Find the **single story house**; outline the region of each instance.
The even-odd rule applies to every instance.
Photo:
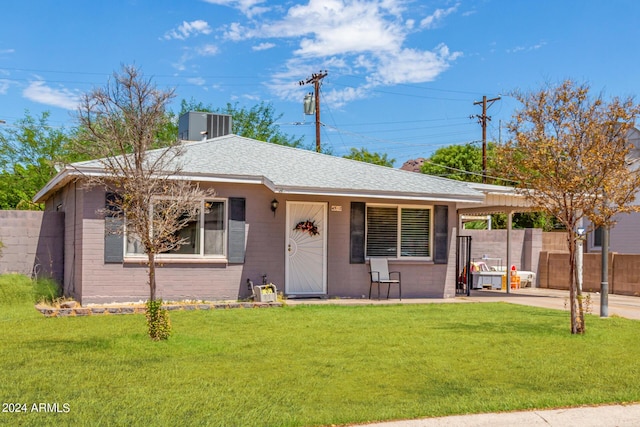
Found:
[[[512,191],[504,187],[471,184],[258,141],[229,134],[197,142],[186,142],[181,158],[181,177],[215,190],[215,197],[202,201],[201,218],[188,228],[191,242],[177,251],[159,255],[157,275],[157,295],[166,300],[234,300],[248,296],[247,278],[259,284],[263,275],[288,297],[368,298],[369,286],[368,258],[382,256],[390,258],[390,269],[402,271],[402,297],[453,297],[455,293],[455,237],[459,206],[482,207],[489,200],[503,200]],[[85,161],[66,166],[33,199],[45,205],[45,210],[64,211],[64,293],[83,304],[146,300],[148,296],[146,257],[129,236],[105,233],[109,219],[98,213],[110,195],[102,188],[86,186],[84,176],[105,173],[99,161]]]
[[[640,212],[634,212],[626,214],[618,214],[614,218],[616,222],[615,226],[611,227],[609,233],[609,251],[625,254],[640,254],[640,221]],[[628,154],[628,160],[629,168],[636,168],[640,167],[640,130],[634,127],[630,129],[626,136],[630,150]],[[602,229],[598,228],[587,236],[586,245],[587,252],[601,252],[602,248]],[[636,199],[633,204],[640,205],[640,194],[636,194]],[[587,219],[584,226],[588,227],[590,224]]]

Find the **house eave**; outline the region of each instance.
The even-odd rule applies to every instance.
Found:
[[[286,186],[277,186],[275,192],[284,194],[303,195],[320,196],[361,198],[392,199],[417,201],[438,202],[467,203],[481,203],[485,200],[483,195],[466,195],[444,194],[407,193],[399,192],[382,192],[370,190],[350,189],[330,189]]]
[[[43,203],[49,198],[49,194],[63,187],[70,181],[74,178],[73,170],[67,166],[62,170],[55,175],[40,191],[36,193],[32,200],[35,203]]]
[[[103,169],[95,168],[89,168],[75,167],[71,165],[67,165],[55,176],[33,197],[32,201],[35,203],[44,203],[50,196],[50,194],[62,188],[71,181],[80,177],[85,177],[100,176],[104,175]]]

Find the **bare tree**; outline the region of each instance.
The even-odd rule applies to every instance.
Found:
[[[584,312],[581,289],[577,287],[577,272],[575,268],[576,236],[575,231],[582,218],[588,217],[594,226],[611,225],[614,214],[636,210],[632,203],[640,187],[640,174],[636,168],[630,168],[627,161],[630,148],[625,138],[640,112],[640,107],[630,98],[622,99],[614,98],[607,102],[600,96],[590,97],[588,85],[567,80],[555,87],[549,85],[537,92],[528,93],[516,92],[511,95],[523,104],[508,125],[513,138],[498,150],[499,167],[509,178],[519,182],[519,187],[533,203],[563,224],[569,232],[568,237],[570,285],[571,332],[575,334],[585,333]]]
[[[182,146],[176,141],[168,147],[153,150],[158,130],[162,128],[169,116],[165,112],[168,103],[174,95],[173,90],[160,91],[151,80],[144,78],[140,71],[132,66],[123,66],[120,73],[114,73],[113,78],[102,88],[97,88],[83,96],[78,111],[78,118],[80,122],[79,149],[98,161],[104,172],[88,178],[89,184],[102,186],[119,195],[110,201],[109,209],[120,213],[125,219],[127,236],[138,238],[148,258],[148,281],[151,301],[156,301],[156,260],[158,254],[177,249],[188,241],[180,235],[179,231],[195,220],[199,214],[203,199],[211,196],[213,192],[204,190],[186,180],[180,179]]]

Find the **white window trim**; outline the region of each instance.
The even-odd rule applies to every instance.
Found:
[[[389,259],[396,260],[419,261],[433,261],[433,257],[434,249],[433,245],[434,237],[434,225],[433,221],[434,215],[434,205],[400,204],[368,203],[366,203],[365,210],[365,252],[367,247],[367,242],[369,234],[367,216],[367,209],[370,207],[382,207],[389,208],[396,207],[398,212],[397,231],[396,253],[395,257],[388,257]],[[420,209],[429,210],[429,242],[430,256],[426,257],[404,256],[397,254],[401,252],[401,226],[402,228],[401,213],[401,209]],[[365,259],[368,260],[372,257],[365,253]]]
[[[156,255],[156,259],[165,262],[211,262],[228,263],[228,233],[229,211],[229,205],[228,198],[217,198],[213,197],[200,200],[200,225],[199,229],[200,235],[200,246],[198,254],[173,254],[162,253]],[[223,254],[204,254],[204,202],[224,202],[224,225],[223,242],[222,246],[223,250]],[[139,262],[147,260],[147,254],[136,254],[127,252],[127,248],[128,232],[125,219],[123,245],[124,262]],[[153,215],[153,206],[148,214]],[[157,197],[157,199],[166,199],[166,197]]]

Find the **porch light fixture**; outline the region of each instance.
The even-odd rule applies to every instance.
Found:
[[[270,207],[270,208],[273,213],[275,218],[275,214],[279,204],[278,200],[274,198],[271,202]]]

